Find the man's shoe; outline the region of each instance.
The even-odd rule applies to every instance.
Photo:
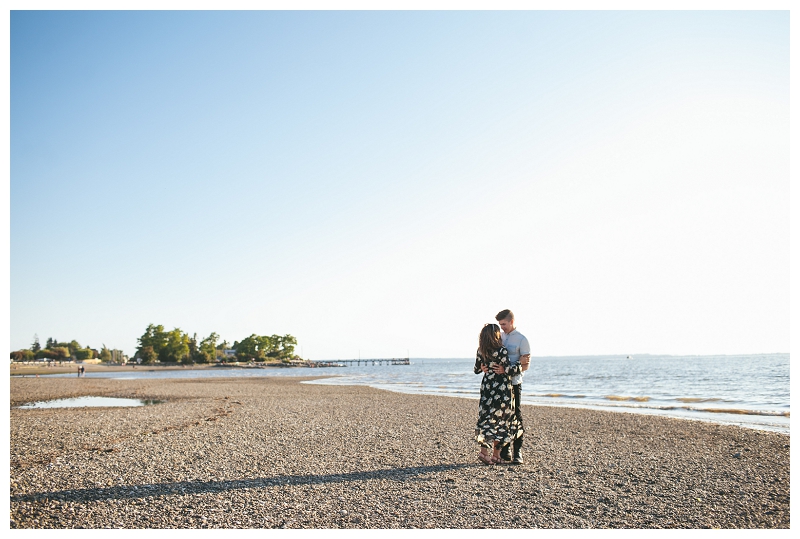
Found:
[[[507,445],[505,448],[501,450],[500,454],[500,458],[506,461],[510,461],[512,460],[512,456],[510,451]]]

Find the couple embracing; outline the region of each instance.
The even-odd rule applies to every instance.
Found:
[[[520,407],[521,386],[523,373],[528,368],[530,357],[530,346],[526,337],[517,331],[514,324],[514,314],[507,308],[496,315],[497,324],[486,324],[481,331],[474,370],[475,374],[484,373],[480,391],[479,416],[476,428],[476,440],[481,447],[478,458],[487,465],[502,464],[523,464],[521,449],[524,432]]]

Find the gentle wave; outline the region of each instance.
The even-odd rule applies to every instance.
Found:
[[[790,411],[761,410],[738,408],[708,408],[663,404],[665,405],[649,404],[633,404],[635,403],[648,402],[649,398],[620,397],[611,399],[612,403],[596,403],[597,406],[612,408],[626,408],[642,410],[666,411],[677,410],[685,410],[695,412],[702,412],[716,414],[729,414],[759,416],[782,417],[790,417]],[[523,403],[529,399],[523,398]]]
[[[659,404],[652,402],[652,398],[648,396],[637,396],[611,395],[588,397],[582,394],[552,393],[523,393],[521,402],[532,404],[544,404],[550,401],[563,402],[569,399],[585,399],[594,406],[610,408],[646,411],[683,411],[714,414],[732,414],[746,416],[791,417],[788,411],[777,411],[740,408],[708,408],[688,406],[684,406],[677,404]],[[421,388],[423,393],[441,394],[477,398],[479,393],[476,388],[465,389],[453,386],[436,386],[415,382],[413,383],[402,383],[374,384],[383,388],[402,392],[405,385],[406,389]],[[717,402],[723,400],[718,398],[709,398],[682,397],[667,399],[683,403]],[[315,383],[332,383],[329,381],[318,381]]]
[[[723,413],[727,414],[750,415],[782,417],[790,417],[790,412],[769,411],[742,409],[711,408],[697,408],[685,406],[683,408],[688,410],[705,412],[710,413]]]
[[[668,411],[673,410],[684,410],[692,412],[704,412],[712,414],[730,414],[775,417],[789,417],[789,412],[784,412],[768,410],[756,410],[741,408],[704,408],[666,404],[640,404],[650,402],[651,397],[632,397],[616,395],[606,395],[603,399],[613,401],[604,403],[596,401],[595,405],[603,407],[638,410]],[[522,399],[524,404],[526,400],[531,403],[543,403],[549,399],[586,398],[586,395],[569,395],[565,393],[541,393],[537,394],[523,394]],[[436,391],[436,393],[443,393],[453,395],[468,395],[472,397],[478,397],[478,391],[473,390],[449,388],[445,386],[435,386],[436,389],[445,391]],[[708,399],[697,399],[696,402],[707,402],[718,401],[722,399],[712,398]],[[389,384],[395,389],[401,389],[402,384]],[[686,402],[685,398],[673,399],[680,402]]]

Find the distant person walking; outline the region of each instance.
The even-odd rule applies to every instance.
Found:
[[[476,439],[481,448],[477,458],[486,464],[493,465],[502,462],[500,455],[501,448],[510,443],[519,435],[521,426],[516,418],[511,376],[519,373],[520,365],[511,365],[507,348],[503,347],[499,325],[494,324],[486,324],[481,331],[474,370],[475,374],[484,373],[480,389],[479,416],[475,431]],[[492,454],[488,454],[491,448]]]
[[[513,311],[506,309],[499,312],[495,318],[498,322],[502,331],[502,344],[508,351],[508,357],[511,365],[519,365],[519,371],[513,375],[511,380],[515,406],[515,413],[519,426],[519,433],[512,444],[504,446],[501,452],[501,459],[510,460],[514,464],[523,464],[524,460],[521,452],[524,431],[521,407],[521,395],[524,372],[528,369],[530,360],[530,345],[526,337],[516,330]]]

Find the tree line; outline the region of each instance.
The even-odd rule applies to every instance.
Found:
[[[233,359],[226,354],[226,350],[235,350],[234,357],[237,361],[260,361],[273,360],[286,362],[296,358],[294,351],[297,342],[296,338],[288,334],[282,336],[278,335],[262,336],[254,334],[240,341],[235,341],[232,346],[226,341],[220,341],[220,336],[215,332],[200,340],[195,332],[191,337],[179,328],[168,331],[161,325],[150,324],[138,341],[139,345],[134,358],[145,364],[158,362],[167,363],[209,363],[217,361],[226,362]]]
[[[295,354],[296,338],[291,335],[259,335],[253,334],[232,345],[225,341],[215,332],[204,338],[199,340],[196,333],[190,336],[179,328],[168,331],[161,325],[149,324],[142,336],[137,339],[138,345],[134,358],[142,364],[165,363],[204,363],[238,361],[278,361],[287,362],[293,359],[299,359]],[[11,352],[11,361],[31,361],[35,359],[60,360],[82,360],[98,358],[105,362],[109,361],[116,355],[122,357],[121,351],[110,350],[104,345],[99,351],[90,347],[83,347],[75,340],[68,342],[59,342],[55,339],[48,338],[45,347],[41,347],[38,338],[35,334],[33,343],[29,349],[23,349]]]
[[[38,359],[56,361],[83,360],[99,358],[102,361],[109,361],[112,359],[114,350],[109,350],[104,344],[99,351],[89,346],[83,347],[78,341],[74,340],[67,342],[60,342],[56,339],[51,337],[47,339],[45,347],[41,346],[38,335],[34,335],[34,340],[30,348],[17,350],[10,353],[11,360],[18,361],[31,361]]]

